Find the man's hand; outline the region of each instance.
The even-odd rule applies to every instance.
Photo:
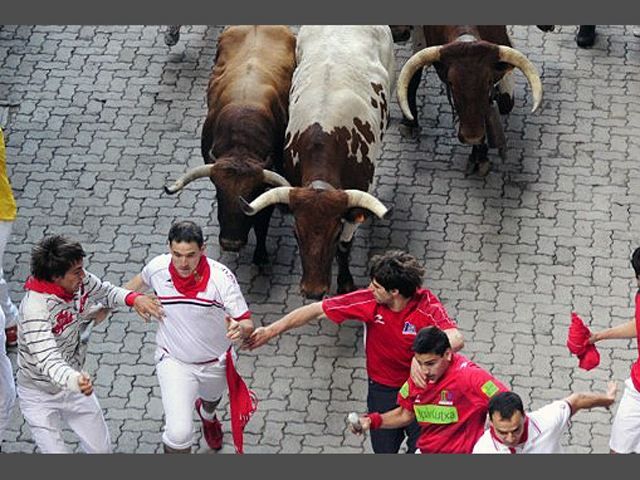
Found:
[[[225,321],[227,329],[227,333],[226,335],[229,340],[235,343],[241,342],[245,342],[249,337],[253,331],[253,327],[250,325],[246,325],[247,321],[238,321],[228,316],[225,316]]]
[[[245,341],[244,347],[250,349],[248,350],[253,350],[267,343],[270,339],[274,337],[275,335],[269,327],[257,327],[253,332],[249,338]]]
[[[614,403],[616,399],[617,389],[617,383],[614,381],[609,381],[607,386],[606,397],[608,404],[609,405],[604,405],[608,408]]]
[[[93,393],[93,387],[92,382],[90,376],[86,372],[82,372],[78,379],[78,383],[80,390],[84,395],[89,396]]]
[[[147,322],[151,320],[151,316],[161,321],[164,316],[164,312],[161,304],[156,297],[145,294],[135,298],[133,307],[140,317],[141,317]]]
[[[350,432],[359,436],[363,434],[370,429],[371,419],[367,416],[359,416],[360,429],[355,427],[349,422],[349,428]]]
[[[413,382],[417,387],[421,388],[425,388],[427,384],[427,380],[426,375],[422,372],[416,359],[413,357],[411,362],[410,373],[410,377]]]

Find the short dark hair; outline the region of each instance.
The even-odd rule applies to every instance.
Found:
[[[634,250],[634,251],[631,258],[631,263],[634,270],[635,274],[636,277],[640,277],[640,247],[639,247]]]
[[[44,238],[36,244],[31,253],[31,275],[37,279],[51,282],[56,277],[63,277],[77,262],[82,260],[86,255],[80,243],[76,241],[72,241],[61,235],[53,235]]]
[[[200,247],[204,246],[204,238],[202,230],[200,226],[193,222],[188,220],[174,222],[171,227],[168,234],[168,241],[170,245],[173,242],[184,242],[188,243],[195,242]]]
[[[406,298],[411,298],[422,284],[425,272],[425,270],[412,255],[400,250],[389,250],[385,254],[373,256],[370,262],[369,273],[371,279],[374,280],[387,290],[397,289],[402,296]]]
[[[516,411],[520,411],[524,416],[524,407],[521,398],[514,392],[509,391],[507,392],[501,392],[495,395],[490,399],[488,407],[489,411],[489,418],[491,419],[494,412],[498,412],[503,419],[510,419]]]
[[[446,351],[451,348],[451,345],[448,337],[446,333],[437,327],[431,326],[420,329],[414,340],[412,347],[413,352],[417,354],[435,354],[442,357]]]

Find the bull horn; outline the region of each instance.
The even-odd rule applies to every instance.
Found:
[[[527,57],[516,49],[510,47],[499,45],[499,60],[520,69],[527,79],[532,88],[533,104],[532,113],[535,112],[540,105],[542,100],[542,86],[540,78],[535,67]]]
[[[366,192],[360,190],[350,189],[351,190],[344,190],[348,197],[348,208],[358,207],[368,209],[377,216],[382,219],[389,210],[374,196]]]
[[[428,68],[432,64],[440,59],[440,52],[441,46],[432,46],[416,52],[403,66],[398,78],[396,93],[400,107],[405,117],[413,122],[414,118],[409,107],[407,96],[408,87],[411,80],[418,69],[424,67]]]
[[[173,194],[180,190],[189,183],[194,180],[199,178],[212,176],[214,165],[208,164],[197,167],[195,167],[188,171],[179,178],[170,186],[165,186],[164,189],[167,194]]]
[[[239,197],[240,207],[241,209],[246,215],[251,216],[255,215],[263,209],[273,204],[282,203],[289,204],[289,193],[293,187],[289,186],[282,186],[270,190],[260,195],[249,204],[243,197]]]
[[[278,174],[270,170],[265,169],[263,172],[263,177],[264,183],[274,186],[279,187],[283,186],[286,187],[290,187],[291,185],[285,178]]]

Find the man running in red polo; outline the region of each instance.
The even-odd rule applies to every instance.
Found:
[[[489,401],[496,393],[508,390],[503,384],[486,371],[463,356],[453,352],[447,335],[437,327],[429,327],[421,330],[416,337],[413,346],[416,360],[428,380],[425,388],[419,388],[410,378],[400,389],[397,400],[399,407],[385,413],[372,413],[360,417],[361,431],[400,428],[416,420],[420,426],[421,432],[417,445],[419,453],[471,453],[475,443],[483,433]],[[352,426],[352,433],[357,433]]]
[[[398,391],[409,376],[413,354],[411,348],[416,335],[422,328],[435,325],[444,330],[451,340],[452,349],[456,351],[463,347],[463,340],[455,322],[449,318],[443,306],[435,295],[428,290],[421,287],[425,271],[414,257],[403,251],[395,250],[372,258],[370,268],[371,283],[368,288],[330,298],[298,308],[267,327],[257,328],[247,343],[251,350],[264,344],[275,336],[316,319],[327,318],[339,324],[350,319],[363,321],[365,325],[365,349],[368,380],[367,406],[370,412],[384,412],[395,408]],[[408,452],[413,453],[419,433],[418,425],[410,422],[407,428],[372,432],[371,440],[374,453],[398,453],[406,434]]]

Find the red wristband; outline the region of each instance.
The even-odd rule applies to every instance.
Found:
[[[133,306],[136,298],[142,295],[141,293],[137,292],[130,292],[125,298],[125,302],[127,306]]]
[[[367,415],[371,422],[370,425],[369,429],[371,430],[375,430],[380,428],[382,424],[382,416],[380,413],[376,412],[372,412]]]

